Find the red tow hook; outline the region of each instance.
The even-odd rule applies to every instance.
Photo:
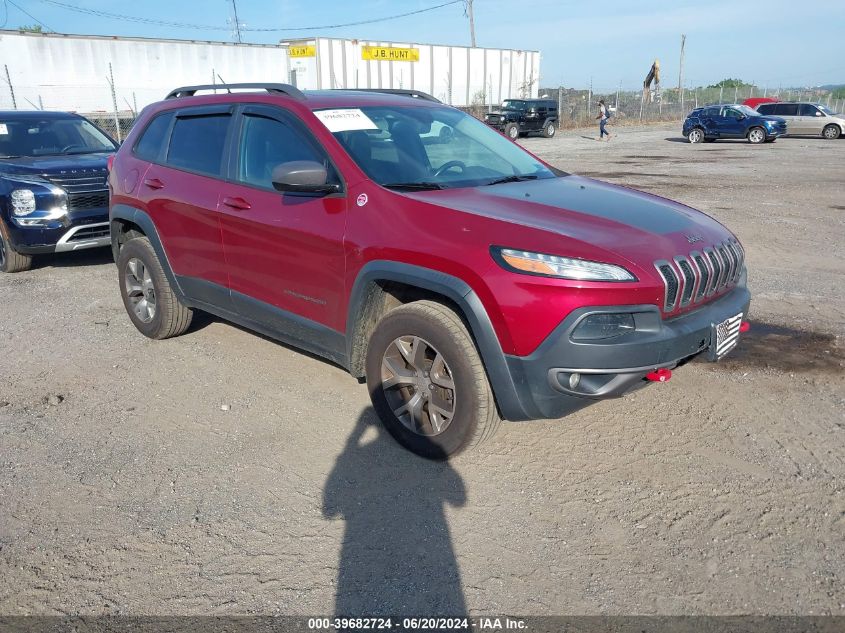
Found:
[[[744,333],[748,332],[751,328],[751,325],[749,321],[742,321],[740,325],[739,331],[740,333]]]
[[[645,377],[647,380],[657,382],[667,382],[671,379],[672,373],[671,369],[665,368],[661,368],[649,373]]]

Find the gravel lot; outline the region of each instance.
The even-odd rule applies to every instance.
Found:
[[[114,267],[107,251],[48,257],[33,271],[0,279],[0,614],[278,614],[471,612],[475,614],[845,614],[845,355],[841,338],[845,330],[845,141],[787,138],[762,146],[731,142],[692,146],[680,141],[679,125],[623,129],[610,143],[598,143],[593,130],[568,131],[553,139],[525,139],[524,145],[563,169],[673,197],[713,215],[736,232],[748,250],[754,328],[728,360],[718,365],[695,361],[676,372],[671,382],[591,407],[563,420],[507,424],[486,448],[446,464],[428,463],[402,450],[378,428],[364,388],[338,368],[221,321],[203,318],[186,336],[165,342],[150,342],[133,329],[120,303]]]

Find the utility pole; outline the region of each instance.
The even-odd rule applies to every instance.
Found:
[[[686,36],[682,33],[681,38],[680,58],[679,71],[678,90],[680,98],[681,108],[683,112],[684,106],[683,81],[684,55],[685,41]]]
[[[237,9],[236,0],[232,0],[232,3],[234,15],[234,35],[235,33],[237,43],[242,43],[242,39],[241,35],[240,26]]]
[[[473,0],[465,0],[466,4],[465,10],[467,15],[469,19],[470,31],[471,43],[471,47],[476,48],[476,40],[474,20],[473,5]]]

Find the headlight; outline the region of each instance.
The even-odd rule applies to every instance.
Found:
[[[14,189],[11,193],[10,197],[14,216],[28,216],[36,210],[36,204],[35,195],[33,191],[29,189]]]
[[[637,281],[636,277],[623,267],[615,265],[586,260],[501,248],[492,251],[497,262],[505,268],[517,272],[559,278],[584,281]]]
[[[636,329],[633,313],[600,313],[591,315],[582,320],[572,333],[571,337],[574,341],[607,339],[623,335]]]

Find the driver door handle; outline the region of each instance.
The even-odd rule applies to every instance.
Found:
[[[157,178],[148,178],[144,180],[144,185],[151,189],[161,189],[165,186],[163,182]]]
[[[227,197],[229,196],[223,198],[222,203],[226,206],[238,210],[247,210],[251,209],[251,204],[242,198],[238,197]]]

